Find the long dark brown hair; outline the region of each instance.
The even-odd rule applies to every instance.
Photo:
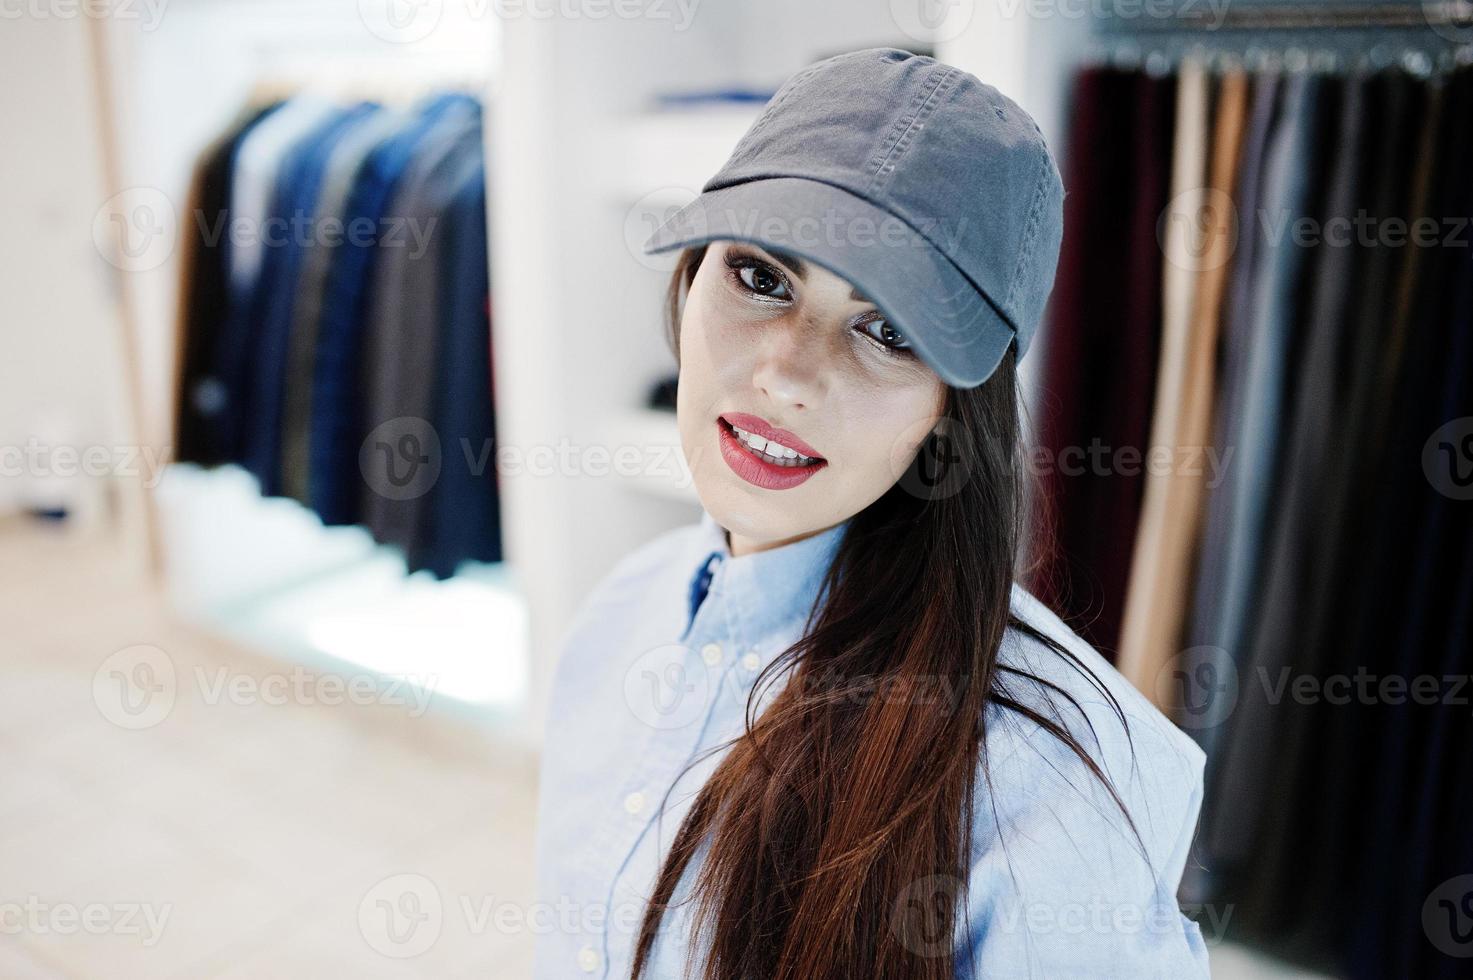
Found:
[[[991,379],[974,389],[948,388],[946,413],[898,484],[853,518],[828,569],[801,639],[765,668],[749,695],[744,731],[695,798],[661,869],[638,936],[631,978],[639,980],[678,881],[704,842],[706,851],[694,880],[690,963],[695,961],[702,936],[709,940],[702,980],[953,979],[956,966],[950,936],[965,907],[977,774],[986,770],[985,708],[992,703],[1019,713],[1068,745],[1125,809],[1109,778],[1053,711],[1040,709],[1016,688],[1026,682],[1079,705],[1062,688],[996,660],[1007,626],[1039,639],[1109,692],[1072,653],[1010,612],[1010,594],[1028,514],[1014,355],[1010,350]],[[672,348],[678,360],[681,309],[707,248],[683,251],[669,285],[665,310]],[[754,710],[762,691],[785,674],[787,679],[759,718]],[[1124,726],[1125,716],[1112,696],[1109,700]]]

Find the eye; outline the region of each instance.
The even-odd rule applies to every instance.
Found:
[[[785,276],[770,265],[753,256],[737,253],[727,255],[726,263],[743,288],[753,294],[767,299],[784,300],[793,298]]]
[[[913,352],[907,340],[882,317],[875,317],[855,326],[864,334],[887,352],[900,356],[913,356]]]

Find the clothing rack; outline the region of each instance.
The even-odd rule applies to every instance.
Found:
[[[1444,75],[1463,65],[1473,63],[1473,44],[1433,51],[1414,45],[1391,45],[1380,43],[1357,50],[1344,50],[1329,46],[1290,44],[1277,47],[1258,41],[1240,51],[1223,47],[1210,47],[1197,41],[1173,49],[1160,46],[1145,46],[1133,40],[1096,40],[1082,60],[1082,64],[1107,64],[1124,69],[1144,69],[1147,74],[1159,76],[1171,73],[1182,59],[1190,57],[1217,72],[1239,66],[1251,71],[1266,70],[1333,72],[1354,69],[1375,70],[1396,65],[1413,76]]]
[[[1466,929],[1422,917],[1473,864],[1466,827],[1473,818],[1473,785],[1458,749],[1473,740],[1471,716],[1443,702],[1395,703],[1374,694],[1331,701],[1274,694],[1268,677],[1466,676],[1473,623],[1473,523],[1419,465],[1427,434],[1473,413],[1467,363],[1473,344],[1473,280],[1466,238],[1442,237],[1414,248],[1375,236],[1343,242],[1278,233],[1303,219],[1318,230],[1351,218],[1418,220],[1469,214],[1473,77],[1469,30],[1346,30],[1116,32],[1095,42],[1139,59],[1133,71],[1093,64],[1074,76],[1066,172],[1070,208],[1043,358],[1041,446],[1213,446],[1235,454],[1217,484],[1130,476],[1117,469],[1049,480],[1057,547],[1040,583],[1059,582],[1047,598],[1195,735],[1205,751],[1203,810],[1181,896],[1188,905],[1232,912],[1218,935],[1342,978],[1466,977]],[[1191,234],[1194,258],[1236,226],[1227,260],[1195,265],[1169,259]],[[1122,253],[1106,271],[1093,260],[1105,242]],[[1149,73],[1186,54],[1175,77]],[[1248,71],[1206,77],[1236,59]],[[1108,379],[1100,390],[1077,383],[1083,377]],[[1185,212],[1197,223],[1161,220]],[[1355,69],[1320,75],[1319,66]]]
[[[1142,70],[1154,75],[1169,74],[1182,59],[1190,57],[1218,71],[1237,66],[1253,70],[1272,70],[1332,72],[1350,69],[1375,70],[1396,65],[1418,77],[1444,74],[1473,61],[1473,0],[1428,0],[1424,3],[1266,3],[1234,6],[1216,10],[1189,3],[1167,16],[1105,17],[1086,54],[1085,62]]]
[[[1437,0],[1423,3],[1302,3],[1238,4],[1219,11],[1191,4],[1167,16],[1130,18],[1130,30],[1146,32],[1193,30],[1273,30],[1397,28],[1446,28],[1463,29],[1473,33],[1473,0]]]

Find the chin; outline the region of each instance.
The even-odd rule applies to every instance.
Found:
[[[786,489],[768,489],[753,484],[735,472],[723,457],[718,435],[707,438],[703,435],[689,441],[696,443],[694,448],[686,451],[694,488],[703,507],[719,525],[751,542],[764,545],[803,535],[837,522],[814,510],[830,509],[814,506],[820,503],[832,505],[834,501],[812,496],[816,488],[823,495],[823,483],[814,480]]]
[[[731,482],[702,490],[698,486],[698,494],[706,510],[716,522],[729,531],[751,542],[764,545],[801,535],[826,525],[812,518],[805,508],[796,507],[791,503],[774,500],[758,500],[744,492],[739,479],[733,476]]]

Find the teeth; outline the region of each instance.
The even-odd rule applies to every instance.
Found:
[[[814,458],[805,455],[774,441],[769,440],[733,425],[731,427],[739,440],[743,442],[755,453],[772,462],[782,465],[808,465],[814,462]]]

